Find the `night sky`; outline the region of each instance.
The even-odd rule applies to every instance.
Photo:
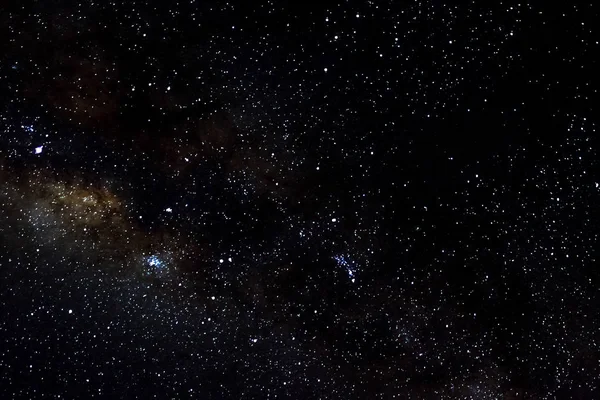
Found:
[[[459,2],[384,0],[307,3],[286,1],[113,1],[5,1],[0,7],[0,398],[5,399],[558,399],[600,399],[600,182],[598,124],[600,54],[599,5],[535,1]]]

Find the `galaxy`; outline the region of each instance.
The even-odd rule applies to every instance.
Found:
[[[0,7],[0,395],[1,399],[600,399],[600,268],[600,182],[598,125],[598,6],[594,4],[535,2],[343,1],[336,3],[201,1],[31,1],[8,2]]]

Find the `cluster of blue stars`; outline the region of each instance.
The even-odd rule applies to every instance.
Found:
[[[145,258],[145,273],[149,275],[152,274],[157,274],[162,272],[166,269],[166,264],[158,255],[152,255]]]
[[[357,269],[354,262],[344,255],[337,255],[332,258],[337,262],[337,266],[343,267],[351,280],[352,283],[354,283],[356,279],[356,275]]]

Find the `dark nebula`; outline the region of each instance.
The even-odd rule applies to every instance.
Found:
[[[283,2],[166,1],[82,2],[60,0],[10,2],[0,7],[0,399],[158,398],[172,399],[600,399],[600,305],[598,255],[600,232],[600,175],[597,131],[598,73],[597,6],[591,3],[553,5],[531,2],[445,4],[435,1],[347,1],[332,5]]]

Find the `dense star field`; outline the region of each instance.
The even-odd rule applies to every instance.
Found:
[[[53,1],[6,1],[0,7],[0,398],[5,399],[176,399],[600,399],[600,242],[600,179],[597,111],[599,62],[598,5],[523,1],[445,3],[437,1],[341,1],[337,3],[188,1]]]

